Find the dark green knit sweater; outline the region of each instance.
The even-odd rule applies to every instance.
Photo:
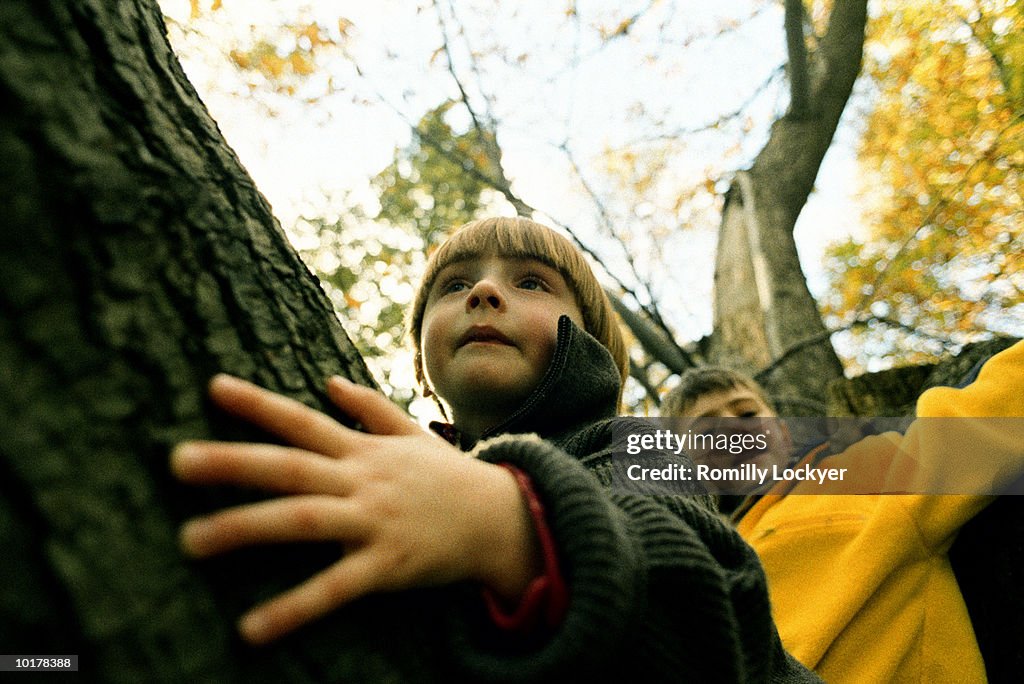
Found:
[[[566,681],[570,680],[736,682],[819,681],[784,652],[771,618],[763,571],[754,552],[714,513],[708,497],[697,491],[687,496],[646,496],[612,492],[611,426],[618,398],[619,374],[609,352],[565,317],[559,321],[558,345],[549,370],[532,396],[506,423],[487,434],[477,446],[479,458],[512,464],[528,474],[544,506],[570,596],[568,614],[554,634],[520,642],[490,625],[481,612],[463,611],[453,625],[452,664],[459,679],[487,681]],[[488,436],[534,432],[545,439],[502,439],[489,444]]]

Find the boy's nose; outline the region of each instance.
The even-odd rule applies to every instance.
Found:
[[[467,309],[470,310],[480,307],[488,307],[498,310],[503,310],[505,302],[499,287],[490,280],[486,278],[478,281],[471,290],[467,299]]]

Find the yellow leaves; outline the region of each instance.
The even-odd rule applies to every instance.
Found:
[[[299,76],[307,76],[311,74],[315,71],[315,66],[307,56],[301,53],[296,51],[289,56],[289,61],[292,71]]]
[[[630,31],[642,15],[638,14],[620,20],[612,26],[601,23],[596,27],[599,35],[603,41],[608,41],[622,37],[627,36]]]
[[[239,69],[246,70],[252,68],[252,60],[249,54],[236,49],[234,49],[229,52],[229,58]]]
[[[286,60],[280,57],[276,53],[270,52],[265,52],[257,57],[257,69],[272,79],[276,79],[281,77],[285,70]]]
[[[605,173],[616,182],[622,190],[638,198],[642,198],[651,193],[661,176],[662,172],[666,170],[669,160],[664,150],[624,148],[626,149],[606,149],[603,155]]]
[[[1006,30],[1023,16],[1018,7],[992,0],[975,13],[976,1],[953,0],[950,7],[932,3],[882,2],[880,14],[869,24],[866,71],[879,91],[858,152],[870,238],[862,244],[845,244],[830,251],[827,261],[833,293],[827,304],[828,313],[846,322],[865,315],[872,303],[887,307],[901,323],[940,336],[991,327],[1001,313],[1022,302],[1020,290],[1011,284],[1024,280],[1023,260],[1006,259],[1007,251],[1024,246],[1024,204],[1021,199],[1024,176],[1022,101],[1013,93],[1011,73],[1024,71],[1024,62],[1015,55],[1024,48],[1024,31]]]
[[[332,37],[329,28],[316,22],[311,22],[288,25],[284,27],[285,31],[293,37],[296,46],[290,54],[298,53],[310,59],[314,58],[317,52],[323,49],[337,46],[339,42]],[[338,18],[339,35],[342,40],[346,39],[353,23],[344,18]]]
[[[316,73],[320,52],[339,46],[339,37],[344,40],[353,27],[352,22],[342,17],[338,19],[338,32],[333,37],[329,28],[317,22],[299,22],[280,27],[278,35],[257,39],[248,49],[236,48],[229,51],[229,58],[239,69],[259,74],[280,94],[295,95],[305,79]],[[315,98],[306,96],[307,102]]]
[[[635,22],[636,17],[630,17],[622,20],[614,30],[607,38],[612,38],[626,35]]]
[[[274,46],[264,41],[260,41],[247,51],[236,49],[229,52],[229,57],[233,63],[241,69],[258,72],[270,80],[279,79],[284,73],[288,64],[286,59],[277,54]]]
[[[308,50],[312,50],[321,45],[333,45],[334,41],[329,36],[316,22],[307,24],[295,26],[293,29],[296,37],[299,39],[299,44],[304,46]]]
[[[194,20],[198,18],[202,15],[203,9],[202,11],[200,0],[189,0],[190,4],[190,19]],[[210,11],[216,11],[222,8],[222,0],[212,0],[210,7]]]

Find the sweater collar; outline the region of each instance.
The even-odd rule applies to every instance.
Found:
[[[620,378],[618,368],[608,350],[594,337],[574,324],[569,316],[559,317],[556,347],[546,372],[532,393],[503,423],[486,431],[480,438],[484,439],[506,433],[536,433],[545,438],[578,428],[587,423],[616,415],[619,394]],[[434,421],[429,427],[452,443],[459,445],[460,437],[454,426]],[[463,449],[473,445],[461,444]]]

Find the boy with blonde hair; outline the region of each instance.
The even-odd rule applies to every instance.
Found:
[[[380,394],[334,377],[327,382],[331,399],[369,432],[350,430],[316,411],[237,379],[219,376],[211,382],[211,397],[223,408],[284,438],[294,446],[191,442],[180,445],[172,456],[172,470],[186,482],[256,486],[284,496],[216,513],[183,526],[182,544],[188,554],[201,558],[252,544],[317,540],[341,541],[346,552],[334,565],[295,588],[253,609],[239,624],[244,639],[264,644],[366,594],[471,582],[480,586],[474,606],[445,601],[435,624],[447,634],[451,669],[436,676],[449,681],[505,680],[544,681],[589,677],[635,681],[783,681],[815,679],[783,651],[771,620],[763,574],[753,552],[718,519],[699,490],[668,502],[608,491],[612,476],[610,419],[615,416],[629,359],[606,297],[576,248],[549,229],[526,219],[487,219],[466,225],[432,255],[409,320],[425,393],[438,395],[454,423],[436,428],[448,441],[426,433]],[[455,447],[473,450],[469,459]]]
[[[828,682],[944,681],[973,682],[1004,680],[1007,672],[1002,666],[986,669],[966,605],[948,556],[960,528],[992,502],[992,490],[968,484],[968,480],[1008,483],[1024,469],[1022,421],[986,420],[977,417],[1024,417],[1024,343],[1019,343],[987,361],[975,381],[963,388],[932,388],[918,398],[916,420],[904,435],[893,432],[866,438],[833,455],[823,447],[807,454],[802,461],[821,467],[846,467],[853,481],[843,486],[847,493],[823,494],[807,483],[778,483],[769,492],[748,497],[732,516],[738,530],[760,555],[768,578],[773,610],[785,647]],[[690,370],[665,401],[662,416],[775,417],[764,393],[753,380],[729,369]],[[961,491],[957,496],[930,493]],[[1005,586],[1004,578],[989,578]]]
[[[729,417],[734,418],[776,415],[765,390],[753,379],[743,373],[719,366],[704,366],[687,370],[681,376],[679,382],[662,400],[661,414],[665,416],[710,417]]]
[[[704,366],[689,369],[682,374],[678,384],[663,398],[660,410],[662,416],[685,417],[697,420],[705,427],[711,427],[717,419],[725,419],[724,424],[740,429],[752,422],[777,419],[777,414],[765,390],[752,378],[740,372],[721,366]],[[694,462],[716,467],[732,467],[744,462],[751,462],[762,468],[783,467],[791,463],[794,455],[792,442],[785,424],[780,422],[770,427],[759,425],[760,431],[770,437],[763,452],[752,456],[749,452],[732,455],[711,451],[693,451],[690,455]],[[723,515],[740,515],[748,494],[758,490],[757,484],[739,481],[735,486],[744,493],[724,492],[718,495],[718,508]]]

